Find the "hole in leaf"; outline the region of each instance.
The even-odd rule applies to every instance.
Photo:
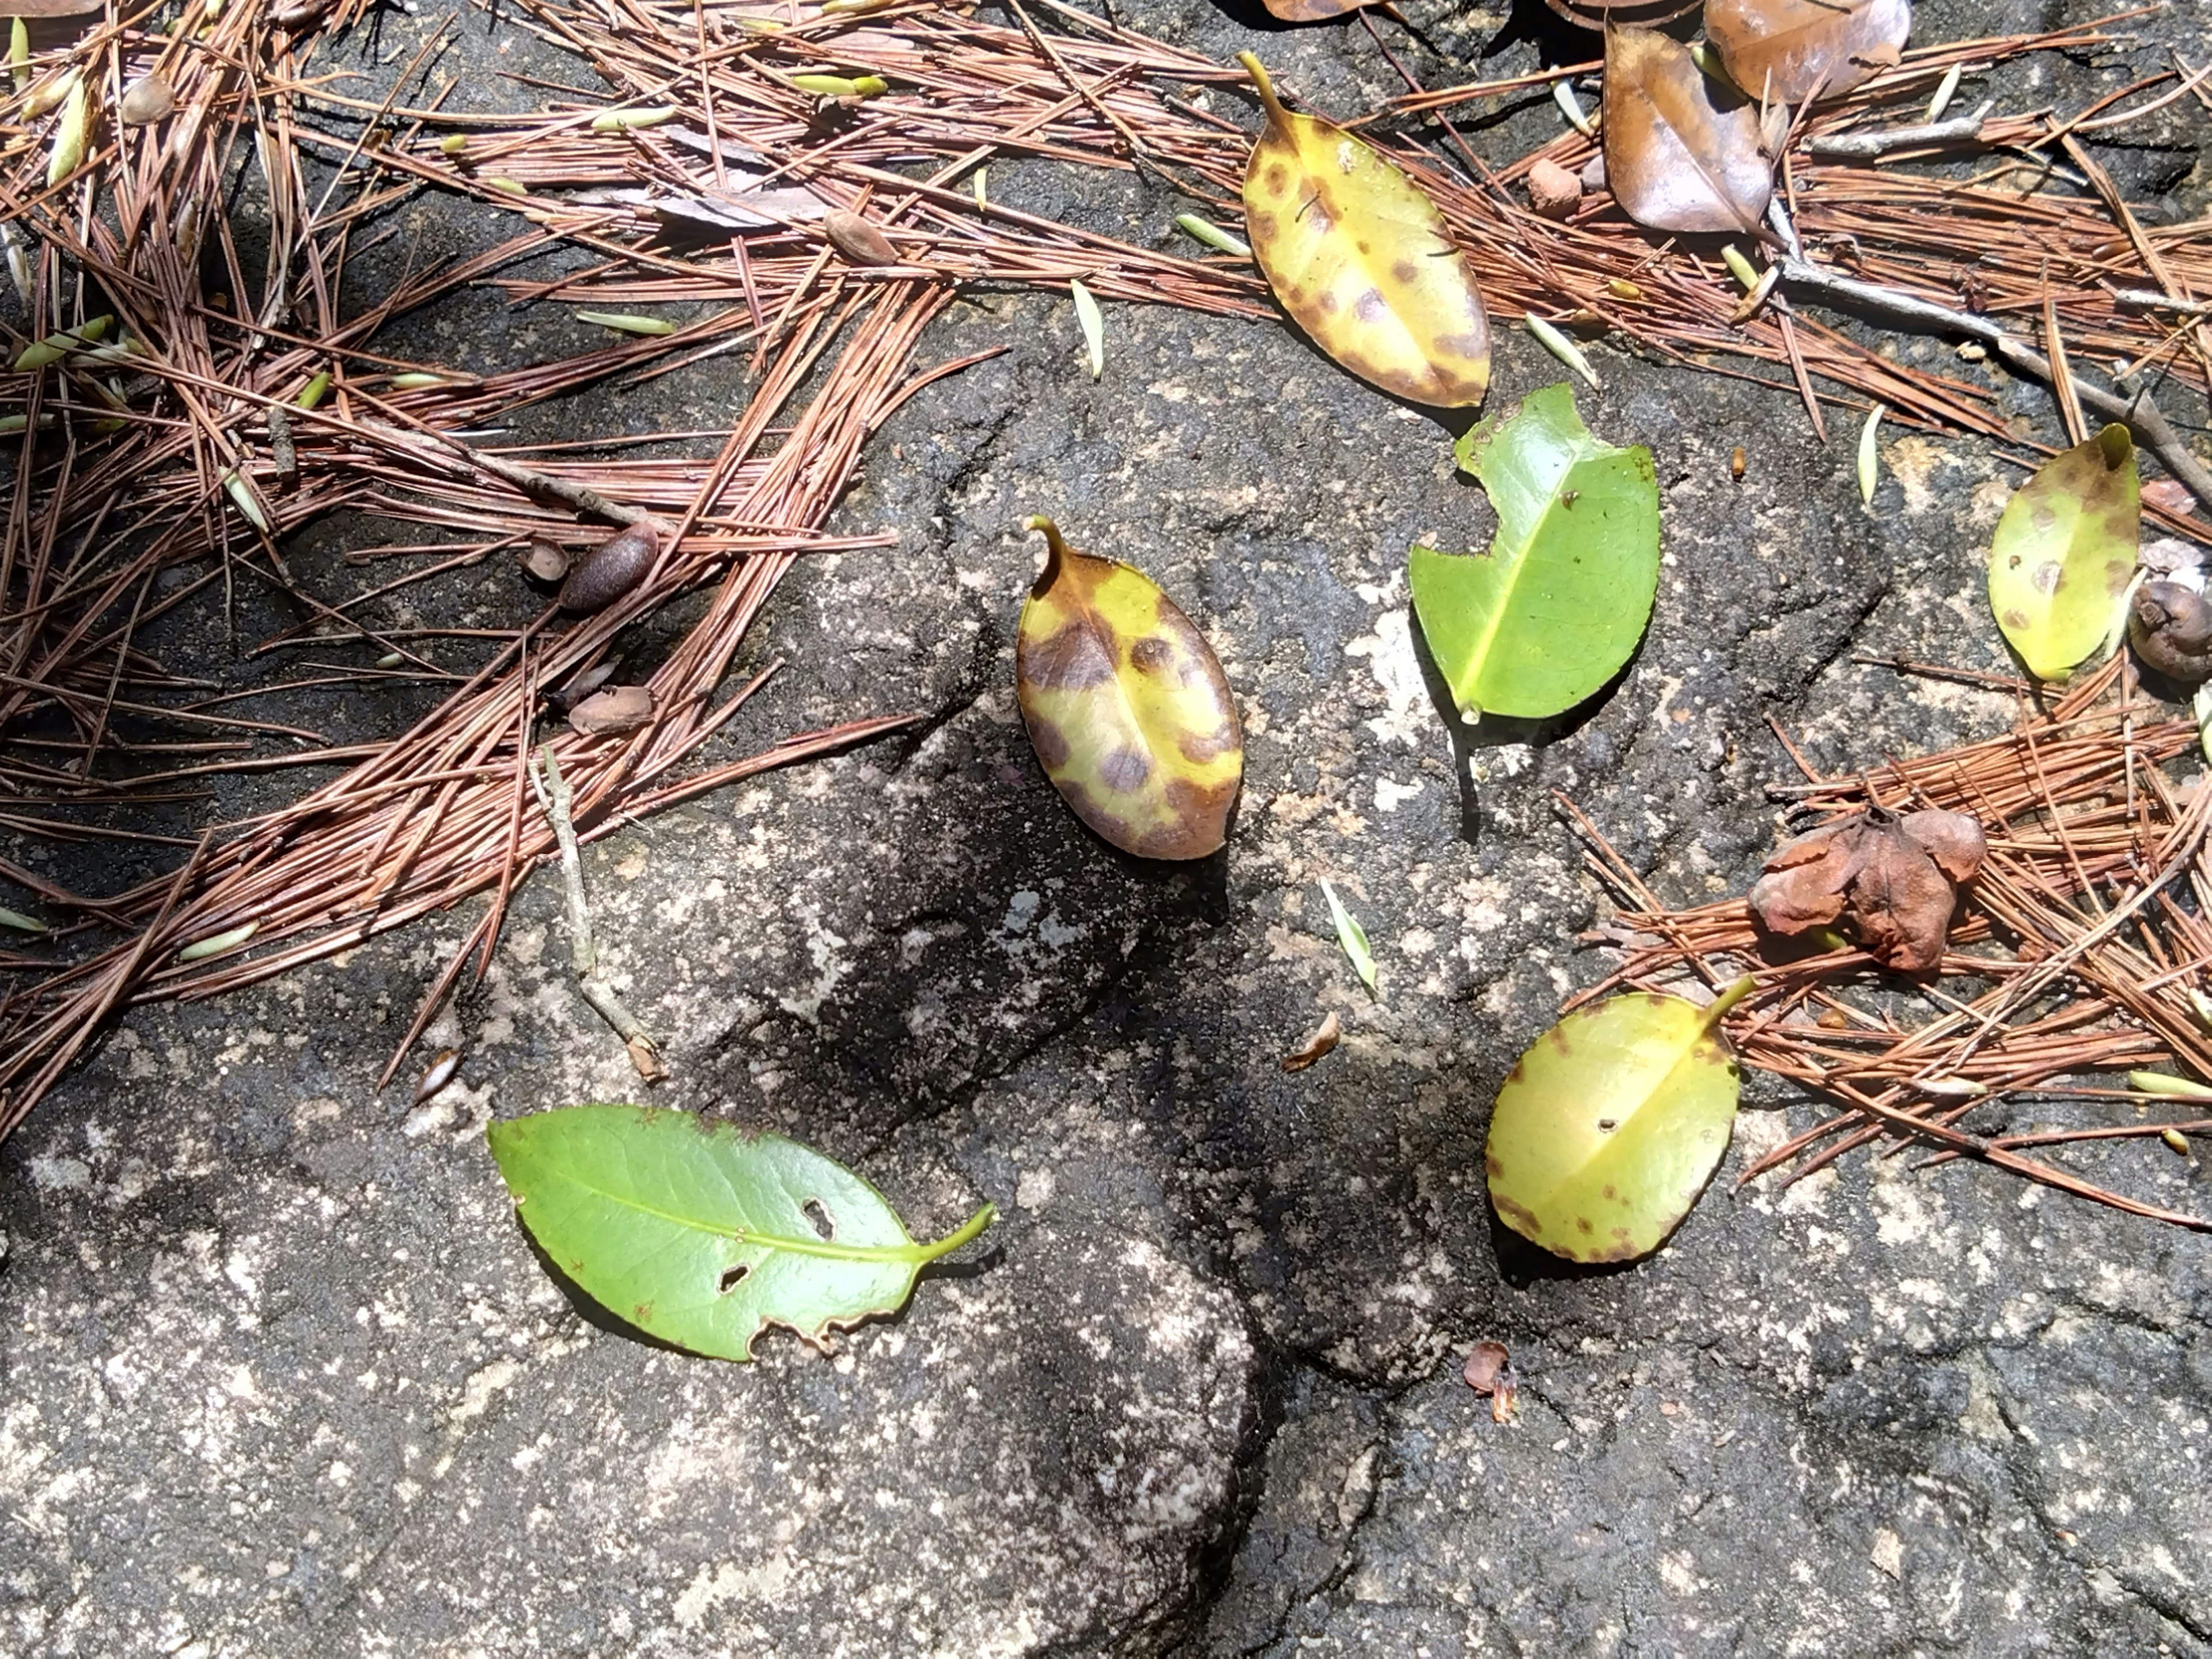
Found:
[[[801,1207],[819,1237],[825,1242],[835,1238],[835,1224],[819,1198],[807,1200]]]
[[[717,1289],[720,1293],[728,1294],[748,1277],[750,1272],[750,1264],[739,1262],[725,1270],[719,1277]]]
[[[1600,1131],[1605,1133],[1612,1133],[1617,1127],[1617,1121],[1611,1118],[1601,1118],[1597,1121],[1597,1127]]]

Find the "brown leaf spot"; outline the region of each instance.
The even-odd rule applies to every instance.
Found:
[[[1594,1234],[1595,1226],[1589,1218],[1577,1216],[1575,1219],[1577,1230],[1585,1234]]]
[[[1515,1200],[1498,1194],[1493,1188],[1492,1194],[1492,1201],[1500,1212],[1525,1236],[1533,1238],[1542,1232],[1542,1224],[1534,1212]]]
[[[1394,279],[1402,285],[1412,286],[1417,282],[1419,275],[1419,269],[1411,260],[1401,258],[1394,262],[1391,269]]]
[[[1104,757],[1099,763],[1100,778],[1106,787],[1118,793],[1127,793],[1139,790],[1151,775],[1152,766],[1148,757],[1135,750],[1115,750]]]
[[[2031,582],[2037,591],[2046,595],[2055,593],[2059,585],[2063,573],[2061,565],[2057,561],[2046,561],[2035,567],[2031,575]]]
[[[1601,1189],[1601,1195],[1609,1200],[1617,1198],[1617,1188],[1613,1183],[1606,1183]]]
[[[1275,216],[1269,212],[1248,208],[1246,216],[1247,228],[1252,240],[1256,243],[1272,240],[1278,234],[1279,228]]]
[[[1175,659],[1175,647],[1170,641],[1158,635],[1149,635],[1139,637],[1130,647],[1130,662],[1133,668],[1146,673],[1157,673],[1170,666]]]
[[[1389,315],[1389,308],[1378,289],[1370,288],[1359,295],[1354,305],[1355,314],[1360,320],[1370,323],[1378,322]]]
[[[2029,620],[2024,613],[2015,608],[2006,610],[2002,619],[2008,629],[2016,632],[2027,629],[2030,625]]]
[[[1285,164],[1278,161],[1269,162],[1262,173],[1262,182],[1265,188],[1270,194],[1280,196],[1288,189],[1289,173]]]
[[[1239,733],[1231,723],[1224,722],[1210,733],[1202,734],[1185,732],[1178,737],[1178,750],[1184,758],[1195,764],[1204,765],[1239,746]]]
[[[1437,337],[1433,343],[1442,351],[1471,361],[1480,362],[1486,359],[1489,349],[1489,340],[1482,332],[1470,331]]]
[[[1340,309],[1341,302],[1334,291],[1325,288],[1319,295],[1316,302],[1321,311],[1327,313],[1334,313]]]
[[[1112,657],[1094,632],[1079,623],[1072,623],[1042,640],[1023,641],[1018,653],[1017,674],[1020,679],[1041,690],[1079,690],[1109,684],[1115,672]]]
[[[1042,720],[1031,720],[1029,723],[1030,736],[1039,760],[1048,772],[1056,772],[1066,765],[1072,755],[1072,745],[1055,723]]]

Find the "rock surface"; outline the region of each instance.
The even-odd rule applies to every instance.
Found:
[[[932,358],[1011,349],[919,397],[881,434],[842,523],[899,532],[896,550],[820,557],[787,580],[749,654],[790,661],[741,722],[746,744],[875,711],[923,712],[921,733],[706,799],[599,842],[586,857],[603,951],[672,1058],[660,1102],[785,1130],[860,1168],[926,1237],[991,1198],[1004,1218],[966,1264],[931,1270],[903,1316],[853,1333],[829,1359],[772,1336],[750,1369],[691,1361],[606,1330],[541,1270],[483,1146],[488,1118],[636,1091],[626,1060],[572,991],[550,878],[525,888],[489,981],[432,1033],[467,1050],[459,1084],[415,1111],[374,1078],[469,918],[452,916],[226,1002],[136,1013],[1,1152],[0,1650],[28,1654],[911,1655],[2212,1652],[2207,1248],[2199,1240],[2033,1194],[1985,1171],[1854,1162],[1783,1194],[1729,1181],[1808,1109],[1756,1088],[1723,1177],[1665,1252],[1626,1272],[1568,1271],[1494,1227],[1480,1178],[1483,1130],[1498,1079],[1601,960],[1571,944],[1602,908],[1550,792],[1566,791],[1671,900],[1741,890],[1771,842],[1772,713],[1826,768],[1990,731],[2010,717],[2002,699],[1853,662],[1856,651],[2002,669],[1978,560],[2014,474],[1982,443],[1893,435],[1873,512],[1859,507],[1846,441],[1814,446],[1793,398],[1600,347],[1591,429],[1655,451],[1668,540],[1657,611],[1643,652],[1595,711],[1548,733],[1455,730],[1408,626],[1405,545],[1480,546],[1492,520],[1436,425],[1351,381],[1285,331],[1109,304],[1106,375],[1092,383],[1065,299],[965,301],[928,337]],[[1018,523],[1036,512],[1158,579],[1214,639],[1246,722],[1248,782],[1228,854],[1193,869],[1141,867],[1085,835],[1036,769],[1011,696],[1013,622],[1037,552]],[[1150,0],[1122,21],[1217,55],[1258,42],[1279,78],[1328,109],[1366,108],[1400,85],[1358,23],[1266,34],[1199,0]],[[994,165],[993,195],[1152,240],[1180,204],[1129,180]],[[526,430],[708,425],[744,392],[737,371],[712,365],[650,392],[527,413]],[[2203,211],[2203,124],[2173,108],[2103,155],[2132,191]],[[574,349],[566,323],[470,295],[429,342],[509,362]],[[1468,77],[1501,18],[1419,5],[1408,64],[1431,82]],[[2190,21],[2166,16],[2134,57],[2046,65],[2020,100],[2071,106],[2123,85]],[[1520,1420],[1500,1427],[1458,1379],[1459,1355],[1481,1337],[1508,1341],[1525,1378]],[[2158,1201],[2207,1207],[2196,1164],[2134,1149],[2084,1161]],[[1327,876],[1365,921],[1382,968],[1370,999],[1338,953],[1316,883]],[[1920,40],[2058,21],[1997,5],[1923,7]],[[1496,402],[1563,377],[1532,340],[1501,330]],[[1536,97],[1474,137],[1502,158],[1558,119]],[[1296,1077],[1276,1064],[1329,1011],[1344,1044]],[[471,21],[478,67],[521,64],[525,46]],[[2001,388],[2049,436],[2048,398]],[[487,231],[433,212],[454,246]],[[1524,43],[1479,72],[1534,66]]]

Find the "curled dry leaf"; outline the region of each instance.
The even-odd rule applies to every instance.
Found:
[[[1510,1365],[1510,1353],[1505,1345],[1493,1340],[1477,1342],[1470,1351],[1463,1368],[1463,1379],[1468,1387],[1479,1395],[1487,1396],[1491,1395],[1499,1376],[1504,1374]]]
[[[1905,971],[1929,969],[1940,961],[1955,906],[1955,884],[1972,878],[1987,851],[1980,824],[1968,815],[1933,810],[1899,814],[1878,807],[1796,838],[1769,859],[1748,896],[1751,908],[1763,927],[1790,936],[1846,921],[1865,950],[1886,967]]]
[[[1812,97],[1832,97],[1851,90],[1883,69],[1895,66],[1911,27],[1910,0],[1705,0],[1705,32],[1737,87],[1771,105],[1796,105]]]
[[[1493,1423],[1503,1425],[1514,1416],[1519,1380],[1510,1363],[1509,1352],[1503,1343],[1487,1340],[1477,1343],[1470,1352],[1463,1367],[1463,1380],[1476,1395],[1491,1399]]]
[[[1154,583],[1130,567],[1070,549],[1049,519],[1030,518],[1027,526],[1046,536],[1048,556],[1020,614],[1016,654],[1017,696],[1032,744],[1047,774],[1079,817],[1114,846],[1141,857],[1188,860],[1208,856],[1223,846],[1242,777],[1242,733],[1225,678],[1211,648],[1187,616]]]
[[[1242,195],[1253,252],[1279,301],[1315,342],[1341,366],[1386,391],[1431,407],[1469,407],[1481,403],[1490,374],[1488,319],[1472,272],[1432,201],[1371,144],[1330,122],[1285,111],[1256,57],[1240,54],[1267,110],[1267,126],[1252,150]]]
[[[2144,665],[2182,689],[2192,689],[2212,677],[2212,607],[2197,591],[2179,582],[2149,581],[2137,590],[2131,603],[2128,629],[2130,640]]]
[[[1534,161],[1528,176],[1528,190],[1531,210],[1541,217],[1562,221],[1572,213],[1581,200],[1583,187],[1578,175],[1544,156]]]
[[[1686,46],[1653,30],[1615,27],[1607,31],[1603,97],[1603,151],[1607,186],[1629,216],[1651,228],[1680,232],[1753,231],[1765,213],[1771,193],[1771,166],[1762,149],[1757,108],[1719,87],[1698,68]]]
[[[611,735],[635,730],[648,723],[654,715],[654,702],[650,690],[641,685],[610,686],[580,700],[568,712],[568,723],[574,731],[584,736]]]
[[[533,537],[519,553],[518,561],[525,574],[534,580],[549,584],[561,583],[568,573],[571,562],[565,550],[551,542]]]
[[[566,576],[556,600],[562,609],[575,614],[600,611],[631,590],[648,573],[659,550],[659,538],[652,526],[641,523],[629,526],[585,556]]]
[[[1338,1015],[1332,1011],[1308,1036],[1297,1050],[1284,1057],[1280,1062],[1281,1069],[1287,1073],[1297,1073],[1310,1066],[1337,1047],[1340,1038],[1340,1022]]]
[[[2106,640],[2136,563],[2141,511],[2135,452],[2127,428],[2115,423],[2045,463],[2008,501],[1994,535],[1988,578],[1990,605],[2007,640],[2034,676],[2049,681],[2064,677]]]
[[[826,214],[820,222],[823,235],[845,258],[854,264],[870,266],[887,266],[900,263],[896,249],[879,230],[856,214],[841,210]]]

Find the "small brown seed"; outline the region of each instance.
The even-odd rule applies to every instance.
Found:
[[[1530,208],[1537,216],[1551,220],[1563,220],[1573,213],[1583,198],[1583,185],[1577,175],[1547,157],[1540,157],[1532,164],[1527,180]]]
[[[599,691],[578,702],[568,714],[568,726],[580,735],[592,736],[614,734],[639,728],[653,720],[655,707],[650,689],[641,686],[611,686]]]
[[[659,537],[650,524],[631,525],[590,552],[570,570],[561,588],[557,601],[562,610],[580,614],[598,611],[629,592],[647,574],[657,554]]]
[[[2131,605],[2128,627],[2129,638],[2142,664],[2182,689],[2194,688],[2212,678],[2212,605],[2189,586],[2172,581],[2151,581],[2138,588]]]
[[[826,215],[820,224],[824,236],[848,261],[867,266],[884,266],[899,263],[898,252],[878,229],[855,214],[837,210]]]
[[[562,582],[570,569],[570,561],[565,550],[547,540],[533,538],[526,544],[517,557],[525,574],[539,582],[556,583]]]
[[[176,106],[173,91],[166,79],[158,75],[148,75],[132,82],[124,92],[118,106],[120,119],[127,125],[147,125],[164,119]]]
[[[1732,479],[1740,482],[1746,475],[1747,465],[1747,452],[1743,447],[1738,446],[1732,449],[1729,462],[1729,471]]]

